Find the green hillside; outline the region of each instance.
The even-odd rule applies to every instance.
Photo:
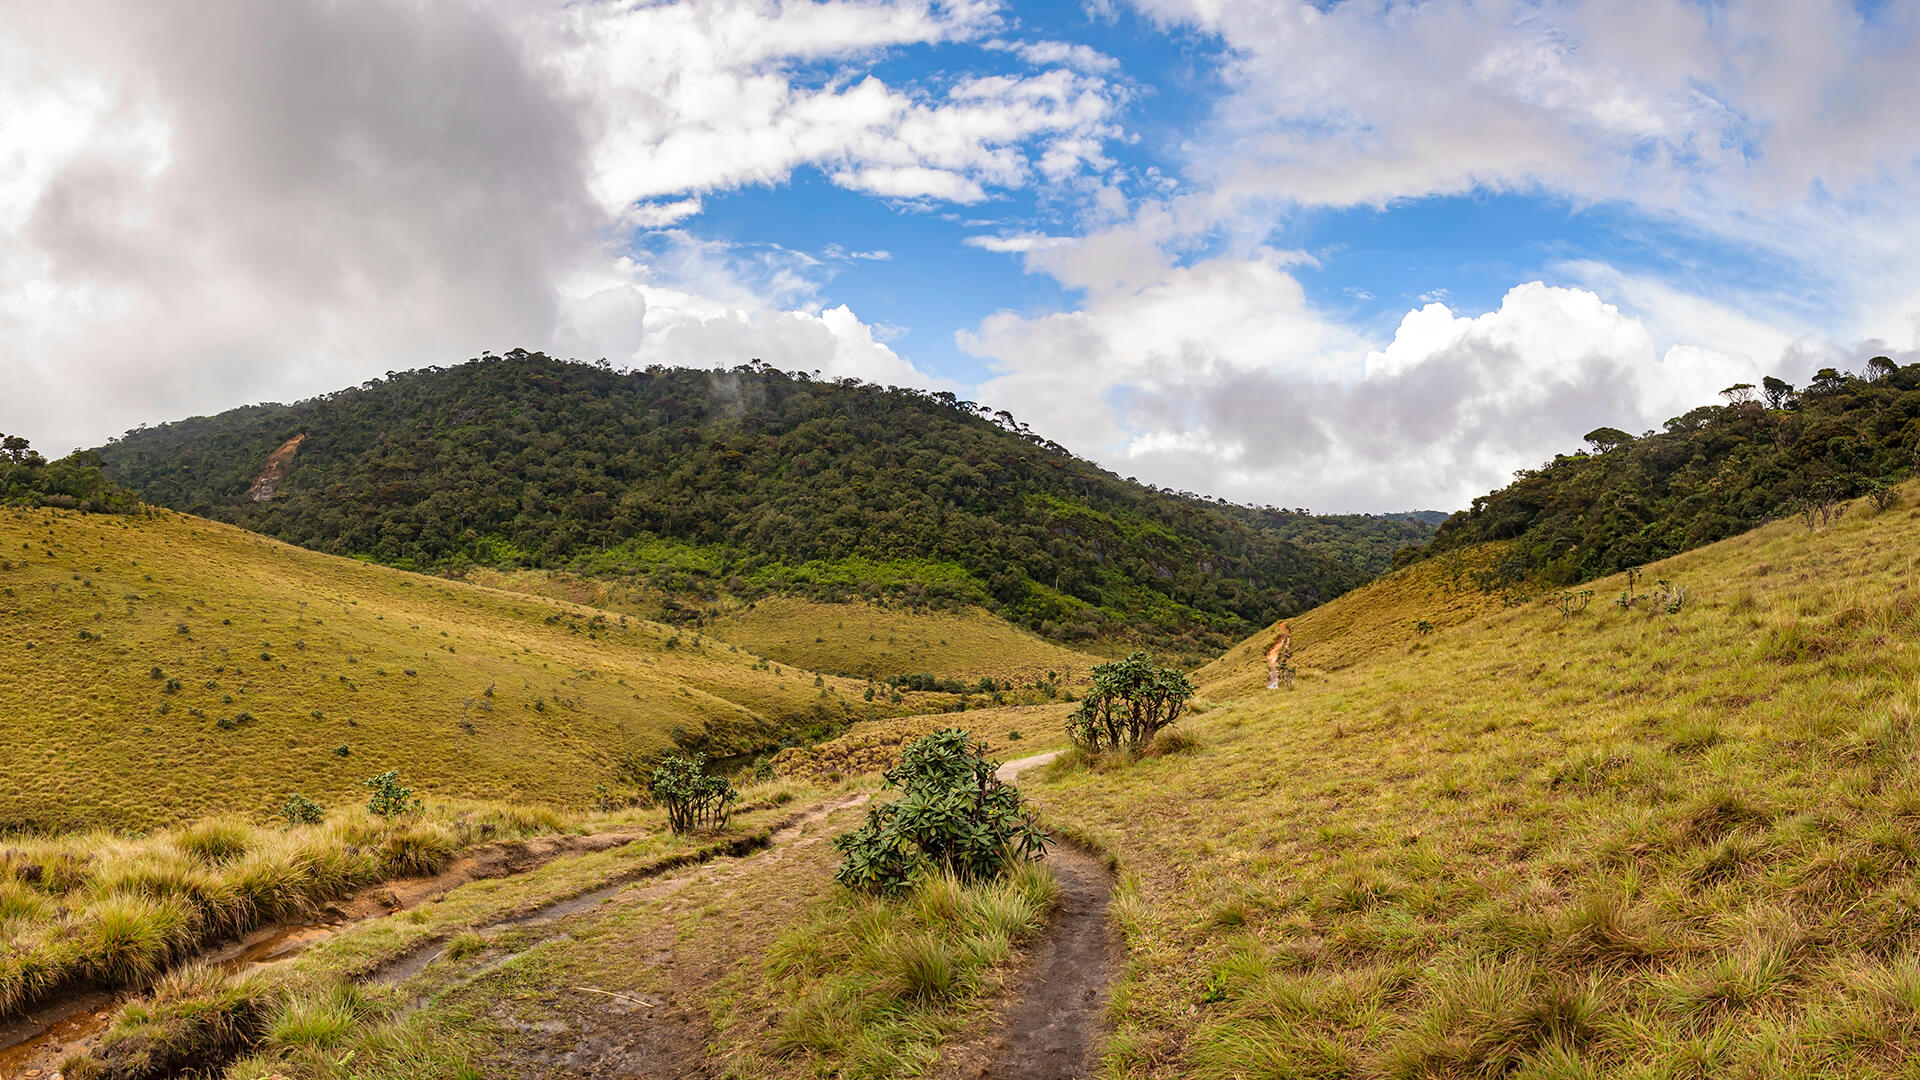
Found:
[[[646,754],[679,744],[728,754],[773,746],[799,731],[877,713],[863,683],[800,672],[714,638],[555,600],[507,593],[309,552],[237,529],[168,512],[99,515],[49,509],[0,511],[0,829],[162,825],[231,809],[262,814],[296,791],[325,802],[355,798],[364,777],[395,767],[433,796],[498,797],[584,805],[624,752]]]
[[[978,605],[1057,641],[1140,639],[1199,657],[1276,618],[1303,610],[1362,583],[1400,546],[1425,534],[1419,519],[1288,520],[1298,516],[1161,491],[1113,476],[1001,414],[940,394],[811,379],[756,365],[727,371],[651,370],[628,373],[516,351],[507,356],[405,373],[296,405],[263,405],[132,432],[101,451],[110,476],[157,504],[232,523],[310,548],[410,568],[568,568],[750,598],[778,594],[822,599],[889,598],[915,603]]]

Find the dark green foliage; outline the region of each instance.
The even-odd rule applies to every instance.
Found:
[[[1066,731],[1078,747],[1096,753],[1124,748],[1145,749],[1162,729],[1178,719],[1195,692],[1187,675],[1175,668],[1157,666],[1146,652],[1136,652],[1124,659],[1097,665],[1092,672],[1094,685],[1068,718]]]
[[[1812,529],[1831,523],[1851,497],[1878,493],[1891,506],[1891,481],[1912,473],[1920,438],[1920,364],[1898,367],[1889,362],[1872,366],[1868,378],[1824,370],[1801,392],[1773,376],[1762,380],[1762,402],[1732,393],[1729,405],[1703,406],[1666,422],[1665,431],[1605,447],[1605,453],[1560,455],[1539,469],[1520,471],[1512,485],[1476,499],[1471,508],[1446,520],[1420,558],[1490,540],[1515,540],[1517,570],[1563,586],[1655,561],[1744,531],[1775,517],[1798,516]]]
[[[667,809],[671,831],[684,834],[701,829],[723,829],[738,793],[724,776],[709,774],[704,769],[705,755],[696,755],[691,758],[672,756],[666,758],[653,768],[647,787],[654,800]]]
[[[101,471],[102,457],[97,451],[77,451],[68,457],[50,462],[32,449],[25,437],[0,434],[0,505],[42,506],[108,513],[123,513],[136,509],[139,504],[132,494],[109,481]]]
[[[659,587],[839,599],[880,596],[904,603],[979,604],[1052,637],[1074,641],[1133,632],[1196,656],[1368,581],[1398,547],[1424,539],[1431,527],[1421,516],[1324,518],[1272,508],[1254,509],[1144,486],[1102,470],[1000,414],[944,394],[811,379],[752,364],[724,372],[656,369],[627,373],[515,351],[504,357],[406,373],[296,405],[262,405],[130,433],[101,451],[112,476],[159,504],[224,520],[313,548],[419,570],[486,565],[568,567],[593,574],[642,575]],[[247,494],[272,452],[297,433],[307,435],[273,498],[259,503]]]
[[[324,821],[325,811],[319,804],[303,795],[297,793],[289,796],[278,811],[289,825],[319,824]]]
[[[1039,827],[1017,788],[998,779],[984,746],[963,729],[946,729],[914,741],[904,748],[900,763],[885,773],[885,786],[902,788],[901,798],[871,807],[862,826],[833,840],[846,857],[835,878],[850,888],[891,894],[914,887],[930,869],[946,868],[964,881],[995,877],[1014,859],[1039,857],[1051,840]]]
[[[374,792],[366,805],[369,812],[382,817],[391,818],[421,809],[423,804],[421,800],[414,797],[413,789],[400,785],[398,770],[389,770],[365,781],[365,786]]]

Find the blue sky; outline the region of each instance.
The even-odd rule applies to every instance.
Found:
[[[162,11],[128,0],[25,7],[0,27],[0,324],[12,346],[0,372],[0,427],[58,451],[181,415],[324,392],[393,370],[521,346],[630,366],[728,367],[752,358],[825,375],[954,390],[1000,409],[1123,475],[1249,502],[1349,511],[1457,507],[1601,426],[1652,428],[1730,384],[1920,351],[1920,0],[1424,0],[1085,0],[699,0],[518,4],[224,0]]]

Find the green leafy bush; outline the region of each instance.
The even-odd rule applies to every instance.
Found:
[[[319,824],[324,821],[325,811],[319,804],[303,795],[297,793],[289,796],[278,811],[289,825]]]
[[[388,770],[365,781],[365,786],[373,791],[367,805],[369,812],[382,817],[390,818],[421,809],[423,805],[422,801],[414,797],[413,789],[400,785],[398,770]]]
[[[891,894],[915,887],[930,871],[944,869],[964,881],[995,877],[1017,859],[1038,858],[1052,840],[1038,827],[1019,790],[994,776],[996,765],[986,759],[985,745],[956,727],[925,736],[905,747],[899,764],[885,773],[886,786],[903,788],[902,798],[870,808],[862,826],[835,839],[834,844],[846,856],[835,878],[850,888]]]
[[[738,794],[726,777],[705,773],[705,755],[696,755],[692,758],[674,756],[666,758],[653,768],[648,789],[656,801],[668,810],[670,828],[677,833],[687,833],[703,828],[721,829],[725,827],[732,803],[737,799]]]
[[[1067,734],[1079,748],[1093,754],[1123,748],[1138,750],[1150,745],[1161,729],[1175,722],[1185,710],[1195,691],[1186,674],[1174,668],[1157,666],[1146,652],[1136,652],[1124,659],[1097,665],[1092,672],[1094,685],[1067,720]]]

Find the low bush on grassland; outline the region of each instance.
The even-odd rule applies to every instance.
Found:
[[[1038,827],[1019,790],[995,777],[996,764],[986,759],[985,746],[960,729],[948,729],[917,740],[905,749],[899,764],[885,773],[886,786],[903,788],[902,798],[871,807],[862,826],[835,839],[834,844],[846,857],[835,878],[849,887],[889,894],[912,888],[937,869],[969,881],[994,877],[1021,860],[1040,857],[1050,840]]]

